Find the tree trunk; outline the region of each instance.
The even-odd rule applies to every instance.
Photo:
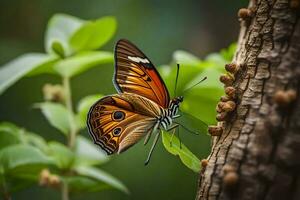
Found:
[[[270,200],[283,199],[300,200],[300,100],[299,95],[300,89],[300,22],[299,18],[300,8],[300,0],[251,0],[248,9],[240,9],[239,14],[241,21],[241,28],[237,51],[231,65],[227,65],[226,69],[231,72],[232,76],[227,76],[227,79],[232,79],[234,83],[224,80],[227,95],[218,106],[218,126],[209,130],[213,136],[212,149],[207,161],[202,161],[202,170],[200,174],[198,189],[196,199],[234,199],[243,200],[266,199]],[[229,100],[232,104],[226,104]]]

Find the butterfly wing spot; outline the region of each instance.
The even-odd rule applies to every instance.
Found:
[[[115,136],[119,136],[121,134],[122,130],[120,127],[116,127],[113,131],[113,135]]]
[[[146,58],[136,57],[132,56],[128,56],[128,60],[129,59],[135,62],[140,63],[150,63],[148,59]]]
[[[151,80],[150,76],[149,78],[148,76],[146,81],[150,82]]]
[[[122,111],[116,111],[112,113],[112,116],[113,120],[118,121],[122,121],[125,117],[125,113]]]

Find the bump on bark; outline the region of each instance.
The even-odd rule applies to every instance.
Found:
[[[208,131],[211,136],[220,136],[223,132],[223,127],[221,126],[212,125],[208,127]]]
[[[289,90],[285,91],[283,90],[279,90],[275,93],[274,98],[275,103],[279,105],[280,107],[284,107],[288,106],[296,99],[297,95],[295,90]]]
[[[236,97],[236,89],[234,87],[230,86],[228,87],[226,87],[225,90],[226,95],[232,99],[235,99]]]
[[[218,113],[216,117],[216,120],[219,121],[226,121],[227,117],[227,112],[220,112],[222,113]]]
[[[220,79],[220,83],[221,82],[226,86],[231,86],[232,85],[234,81],[234,77],[228,74],[223,74],[222,76],[221,74],[219,81]]]
[[[231,99],[227,96],[221,96],[220,101],[225,102],[230,100]]]

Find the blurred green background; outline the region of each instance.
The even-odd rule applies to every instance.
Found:
[[[112,0],[91,0],[87,1],[79,0],[68,1],[58,0],[1,0],[0,5],[0,66],[19,55],[28,52],[44,52],[44,32],[49,18],[56,13],[66,13],[84,19],[91,19],[109,15],[116,16],[118,23],[117,35],[104,46],[103,50],[112,51],[115,43],[119,38],[126,38],[138,45],[157,66],[170,63],[174,51],[180,49],[188,51],[201,58],[212,52],[216,52],[228,46],[237,39],[239,24],[236,16],[239,8],[246,5],[246,0],[228,2],[214,0],[210,1],[198,0],[180,1]],[[185,167],[177,158],[167,153],[160,142],[148,167],[144,167],[144,163],[149,147],[145,148],[141,142],[123,154],[112,157],[111,161],[101,167],[121,180],[130,189],[130,196],[115,190],[113,190],[76,196],[71,199],[194,199],[197,185],[198,175]],[[63,141],[63,137],[49,125],[39,111],[32,108],[32,104],[43,100],[41,87],[46,83],[60,83],[60,78],[49,75],[43,75],[28,79],[24,78],[4,93],[0,98],[0,121],[11,121],[32,131],[43,135],[46,139]],[[73,99],[75,103],[83,96],[98,93],[107,94],[116,93],[111,81],[114,66],[108,65],[92,69],[72,80]],[[181,135],[182,141],[200,158],[204,158],[208,155],[210,146],[210,138],[205,135],[196,136],[191,134]],[[14,199],[59,199],[60,194],[44,188],[34,186],[14,195]],[[82,131],[82,135],[88,136],[87,131]]]

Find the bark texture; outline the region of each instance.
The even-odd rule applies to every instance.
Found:
[[[224,128],[221,136],[214,136],[211,153],[207,159],[208,163],[206,167],[204,165],[199,180],[199,186],[196,199],[233,199],[246,200],[263,199],[270,200],[283,199],[300,200],[300,100],[299,95],[300,89],[300,22],[299,18],[300,4],[299,0],[258,0],[249,2],[248,13],[242,13],[241,29],[238,44],[238,48],[233,61],[241,68],[235,75],[235,80],[232,85],[236,90],[236,109],[230,113],[224,121],[218,124]]]

